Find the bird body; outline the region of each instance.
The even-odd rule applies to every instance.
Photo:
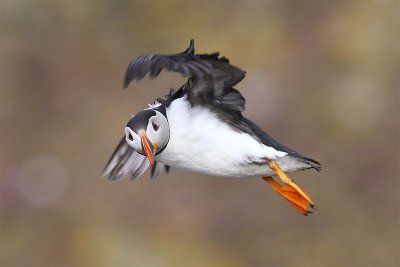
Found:
[[[308,194],[289,178],[285,173],[314,168],[318,172],[321,168],[317,161],[303,156],[273,139],[253,122],[243,116],[242,112],[245,108],[245,98],[233,87],[245,77],[245,72],[229,63],[228,59],[217,54],[194,54],[194,44],[192,40],[188,49],[181,53],[173,55],[154,54],[147,56],[141,56],[129,64],[125,78],[125,88],[134,80],[141,80],[148,72],[153,79],[164,69],[180,73],[189,80],[179,89],[159,98],[148,108],[137,113],[130,119],[125,128],[125,135],[118,145],[102,173],[113,180],[129,175],[133,178],[140,176],[151,165],[151,177],[156,177],[164,170],[169,171],[170,166],[214,176],[239,177],[260,176],[271,185],[273,189],[304,215],[309,214],[314,204]],[[278,176],[285,185],[281,186],[271,177]]]
[[[263,144],[258,140],[247,133],[240,132],[234,129],[222,121],[210,110],[201,106],[191,107],[186,98],[182,97],[173,101],[167,110],[167,116],[171,132],[170,139],[168,145],[160,154],[155,156],[155,160],[167,165],[205,174],[214,176],[243,177],[260,175],[269,176],[274,174],[272,170],[265,164],[266,159],[273,159],[285,164],[284,171],[290,172],[309,167],[309,165],[299,162],[294,158],[290,160],[287,152],[279,151],[272,147],[267,146]]]

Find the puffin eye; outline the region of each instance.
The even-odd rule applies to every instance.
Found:
[[[159,127],[159,125],[155,124],[156,123],[152,122],[153,129],[156,131],[158,131]]]
[[[133,141],[133,135],[132,137],[131,133],[128,134],[128,139],[131,141]]]

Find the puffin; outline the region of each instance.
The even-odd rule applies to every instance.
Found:
[[[127,68],[124,81],[124,89],[133,81],[141,81],[147,74],[154,80],[162,70],[179,73],[188,81],[177,90],[171,89],[168,94],[159,97],[145,109],[132,116],[124,129],[124,134],[101,174],[111,180],[116,180],[129,176],[132,180],[140,176],[150,167],[152,178],[159,176],[164,170],[167,174],[172,167],[213,176],[235,177],[245,177],[260,176],[277,193],[285,199],[298,211],[304,215],[312,214],[315,205],[310,196],[288,176],[288,173],[308,169],[321,170],[321,165],[318,161],[304,156],[275,140],[252,121],[242,115],[246,100],[238,90],[234,88],[245,76],[246,72],[230,64],[228,58],[220,56],[219,52],[207,54],[195,54],[193,38],[188,48],[183,52],[176,54],[159,54],[143,55],[132,61]]]

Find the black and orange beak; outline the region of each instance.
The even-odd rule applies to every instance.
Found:
[[[144,133],[140,133],[141,142],[142,144],[142,148],[149,161],[152,167],[153,165],[154,167],[154,147],[150,141],[148,139]]]

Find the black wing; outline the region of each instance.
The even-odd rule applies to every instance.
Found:
[[[120,179],[130,174],[132,180],[138,177],[144,173],[150,165],[146,157],[138,153],[132,148],[127,144],[124,137],[119,143],[102,172],[102,176],[107,176],[111,180],[115,180]],[[154,178],[160,175],[164,168],[168,174],[169,168],[170,167],[159,162],[155,162],[154,166],[152,166],[151,173],[151,177]]]
[[[184,52],[172,55],[153,54],[151,55],[141,56],[129,64],[126,74],[124,84],[125,88],[134,80],[142,80],[148,72],[151,78],[156,78],[163,69],[168,71],[181,73],[185,77],[189,78],[189,82],[185,88],[189,102],[193,105],[207,105],[218,109],[235,111],[236,112],[242,112],[245,108],[245,98],[233,87],[245,77],[245,72],[238,68],[229,64],[229,60],[224,57],[219,57],[219,53],[207,54],[194,54],[194,41],[191,39],[190,46]]]

